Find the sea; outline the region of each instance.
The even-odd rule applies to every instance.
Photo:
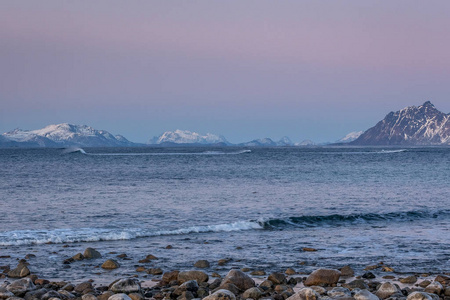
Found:
[[[209,260],[210,267],[202,270],[208,273],[216,272],[223,275],[233,268],[271,272],[292,268],[301,274],[306,274],[320,267],[339,268],[349,264],[360,276],[368,265],[383,264],[402,274],[450,272],[450,148],[397,148],[295,147],[249,148],[176,147],[172,148],[143,147],[131,148],[0,149],[0,266],[15,267],[19,260],[27,256],[30,270],[41,278],[80,281],[88,279],[110,282],[118,277],[135,276],[144,280],[155,277],[144,272],[136,272],[136,267],[160,268],[164,271],[197,269],[192,265],[198,260]],[[103,258],[63,263],[67,259],[89,247],[96,248]],[[100,266],[107,259],[116,259],[120,265],[117,270],[103,270]],[[146,263],[138,262],[150,254],[159,258]],[[228,259],[224,266],[217,262],[222,259]],[[380,268],[371,272],[381,272]]]

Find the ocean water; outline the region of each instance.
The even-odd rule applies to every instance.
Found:
[[[419,148],[397,149],[365,148],[325,148],[122,148],[52,149],[0,149],[0,265],[16,266],[17,260],[30,253],[37,256],[29,259],[31,271],[45,278],[79,281],[88,278],[107,281],[122,276],[134,275],[136,266],[159,267],[165,271],[194,269],[193,263],[201,258],[212,262],[207,272],[225,273],[231,268],[263,269],[268,272],[281,271],[289,267],[307,273],[319,267],[339,268],[348,264],[360,273],[365,266],[383,262],[400,273],[427,272],[450,272],[450,148]],[[80,261],[64,266],[64,260],[88,247],[94,247],[104,255],[101,259]],[[98,267],[107,257],[117,259],[122,266],[109,272]],[[138,263],[150,253],[160,258],[150,263]],[[231,259],[226,266],[218,266],[217,261],[224,258]],[[316,248],[316,252],[301,251],[305,247]],[[139,273],[140,278],[153,278],[147,274]],[[128,259],[115,258],[125,252]]]

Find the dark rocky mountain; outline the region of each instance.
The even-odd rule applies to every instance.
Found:
[[[378,145],[382,146],[386,145],[417,146],[446,145],[450,145],[450,114],[446,114],[440,111],[428,100],[424,105],[407,107],[397,112],[391,112],[382,120],[359,136],[356,140],[350,143],[350,145]]]

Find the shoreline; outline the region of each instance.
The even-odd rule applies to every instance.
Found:
[[[261,269],[227,267],[228,261],[224,259],[213,263],[227,271],[218,273],[211,268],[211,263],[205,260],[199,260],[188,270],[165,270],[151,267],[147,268],[144,264],[158,260],[152,254],[141,260],[134,271],[124,270],[111,276],[105,276],[99,272],[97,276],[82,277],[72,280],[41,278],[33,272],[32,256],[19,260],[17,266],[0,266],[0,299],[18,300],[23,299],[64,300],[71,299],[94,300],[130,300],[154,299],[158,300],[165,299],[190,300],[196,298],[207,298],[207,300],[220,300],[247,299],[295,300],[310,299],[354,299],[358,300],[369,299],[450,299],[450,273],[398,273],[387,265],[381,263],[354,270],[348,265],[338,269],[329,269],[317,267],[313,272],[302,272],[291,268],[278,272],[267,272]],[[120,265],[116,260],[103,258],[95,249],[87,248],[83,254],[79,253],[66,261],[66,266],[80,260],[87,260],[102,262],[101,271],[116,270],[120,271]],[[120,282],[120,287],[113,288]],[[125,254],[117,256],[125,258]]]

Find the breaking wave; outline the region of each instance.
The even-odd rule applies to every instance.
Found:
[[[67,148],[63,150],[63,154],[76,153],[78,153],[87,154],[84,149],[77,147],[70,147],[72,148]]]
[[[90,228],[68,229],[38,230],[20,230],[0,232],[0,246],[23,245],[58,243],[92,242],[103,241],[128,240],[139,238],[157,236],[178,235],[182,235],[213,232],[228,232],[254,230],[278,230],[292,228],[332,227],[358,225],[364,223],[371,224],[395,222],[410,222],[419,220],[442,218],[447,220],[450,216],[450,210],[444,210],[435,212],[419,211],[395,212],[380,214],[369,213],[365,214],[357,214],[341,215],[337,214],[318,216],[302,216],[277,219],[241,221],[231,223],[199,226],[195,226],[171,230],[149,230],[138,228]]]

